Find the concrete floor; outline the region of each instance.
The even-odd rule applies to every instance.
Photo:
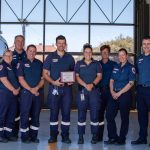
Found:
[[[141,150],[141,149],[145,150],[149,150],[150,148],[148,145],[149,144],[145,145],[134,146],[130,144],[130,142],[138,137],[138,130],[137,113],[135,112],[131,112],[130,115],[130,125],[126,143],[126,145],[122,146],[108,145],[104,145],[104,143],[103,142],[93,145],[90,142],[91,138],[90,131],[90,127],[91,126],[87,125],[85,137],[85,144],[81,145],[78,145],[77,142],[78,138],[77,131],[77,124],[76,126],[77,120],[77,111],[72,111],[71,116],[71,122],[70,137],[72,141],[72,143],[70,144],[65,144],[61,142],[61,138],[59,135],[58,140],[58,142],[54,144],[48,144],[47,141],[49,137],[49,111],[47,110],[48,111],[43,110],[41,113],[40,120],[41,124],[39,132],[39,136],[40,142],[39,144],[33,144],[35,143],[27,144],[21,143],[20,139],[19,138],[18,142],[10,142],[6,144],[4,143],[0,143],[0,150]],[[118,124],[119,127],[120,125],[120,119],[119,115],[118,115],[116,120]],[[105,127],[105,129],[104,140],[108,139],[107,138],[107,131]],[[89,123],[89,119],[88,119],[87,123],[88,125]],[[148,142],[150,142],[149,137],[148,138]]]

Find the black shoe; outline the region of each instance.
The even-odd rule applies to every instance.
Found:
[[[5,143],[9,142],[7,141],[9,140],[3,137],[0,137],[0,142]]]
[[[147,144],[147,140],[146,139],[144,140],[138,139],[136,140],[131,142],[131,144],[136,145],[143,144]]]
[[[78,144],[84,144],[84,140],[83,135],[79,135]]]
[[[57,142],[57,137],[52,136],[48,139],[48,143],[53,143]]]
[[[34,143],[39,143],[40,141],[40,140],[36,138],[37,139],[32,139],[30,140]]]
[[[12,137],[7,137],[8,141],[13,141],[14,142],[18,140],[18,138],[14,136],[10,136]]]
[[[99,142],[103,141],[103,138],[100,136],[97,137],[98,141]]]
[[[113,144],[117,143],[117,139],[109,139],[108,141],[104,141],[104,144]]]
[[[31,141],[28,137],[28,139],[24,139],[20,140],[23,142],[21,143],[26,143],[27,144],[31,143]]]
[[[98,143],[98,138],[96,134],[93,134],[92,138],[91,143],[94,144]]]
[[[68,144],[72,143],[71,142],[70,138],[68,137],[70,136],[62,136],[62,142]]]
[[[114,144],[117,145],[125,145],[125,143],[126,145],[125,140],[120,140],[120,139]]]

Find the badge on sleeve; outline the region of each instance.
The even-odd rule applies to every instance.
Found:
[[[132,73],[135,74],[136,72],[134,67],[132,67]]]
[[[0,65],[0,72],[3,68],[3,65]]]

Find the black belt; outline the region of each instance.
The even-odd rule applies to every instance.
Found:
[[[146,87],[144,88],[149,87],[150,89],[150,86],[149,85],[141,84],[137,86],[144,87]]]

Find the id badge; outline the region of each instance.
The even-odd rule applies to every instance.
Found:
[[[85,99],[85,97],[83,93],[80,94],[81,101],[84,101]]]
[[[58,91],[55,89],[53,89],[52,94],[54,95],[58,95]]]

